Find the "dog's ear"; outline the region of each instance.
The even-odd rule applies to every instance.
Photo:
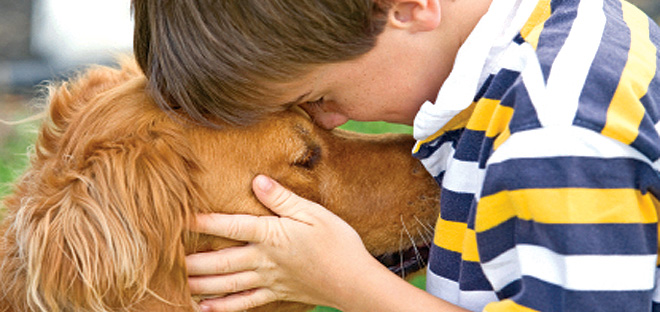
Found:
[[[97,96],[103,92],[108,90],[136,77],[142,77],[140,70],[134,60],[128,57],[120,57],[121,69],[102,66],[93,66],[73,77],[69,80],[54,82],[45,86],[47,107],[48,120],[45,121],[46,125],[40,130],[37,155],[45,154],[41,159],[46,158],[55,153],[60,149],[64,132],[68,129],[70,124],[76,122],[76,116]]]
[[[38,193],[24,197],[20,214],[16,215],[12,226],[19,249],[17,256],[26,262],[28,299],[31,309],[47,311],[115,311],[132,308],[143,303],[153,306],[163,306],[163,311],[176,311],[178,306],[190,305],[190,295],[187,289],[183,243],[189,239],[187,228],[193,213],[203,205],[194,176],[199,167],[191,151],[173,129],[152,129],[117,140],[81,143],[80,152],[59,161],[50,168],[46,165],[31,182],[41,184],[30,188]]]

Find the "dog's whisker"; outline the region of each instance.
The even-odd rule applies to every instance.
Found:
[[[399,260],[401,271],[401,278],[405,278],[404,260],[404,256],[403,239],[404,229],[402,228],[400,232],[399,248],[400,252],[399,251],[400,262]]]
[[[415,253],[415,256],[418,262],[422,264],[422,266],[426,266],[417,247],[417,245],[413,237],[407,228],[404,221],[402,215],[401,217],[401,221],[403,228],[411,243]]]
[[[420,228],[418,228],[417,231],[420,236],[422,239],[425,245],[430,245],[429,238],[427,234],[422,232]]]
[[[414,219],[425,229],[427,233],[431,235],[431,237],[435,234],[433,227],[428,224],[427,224],[423,222],[415,215],[414,214]]]
[[[424,241],[424,242],[426,245],[430,245],[430,242],[432,242],[434,237],[434,234],[428,231],[429,230],[425,227],[423,225],[420,229],[420,227],[417,228],[417,232]]]
[[[414,218],[421,226],[421,229],[418,228],[418,232],[424,241],[425,245],[431,245],[431,242],[433,242],[435,234],[433,230],[428,224],[423,222],[415,215]]]

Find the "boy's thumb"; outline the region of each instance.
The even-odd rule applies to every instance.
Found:
[[[254,178],[252,187],[255,194],[262,204],[278,215],[284,217],[290,217],[294,219],[304,219],[304,216],[309,215],[308,210],[312,206],[316,206],[318,205],[301,197],[300,197],[284,187],[274,180],[264,175],[259,175]]]

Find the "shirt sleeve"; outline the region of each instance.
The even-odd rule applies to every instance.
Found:
[[[652,163],[632,147],[587,129],[573,126],[553,129],[543,128],[514,134],[493,153],[487,165],[484,184],[477,206],[475,221],[480,260],[486,275],[501,300],[486,306],[485,311],[651,311],[655,283],[658,242],[656,199],[660,181]]]

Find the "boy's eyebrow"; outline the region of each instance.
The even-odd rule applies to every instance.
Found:
[[[301,95],[294,100],[286,103],[282,105],[282,107],[286,107],[287,109],[293,106],[300,104],[300,103],[304,98],[308,97],[311,93],[311,91],[309,91]]]

